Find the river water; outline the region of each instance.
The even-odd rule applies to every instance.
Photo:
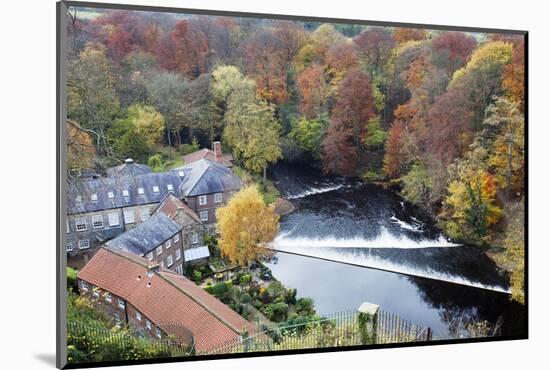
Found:
[[[335,177],[323,177],[315,169],[279,164],[270,170],[270,175],[283,196],[294,203],[297,210],[281,218],[279,234],[273,242],[273,248],[277,250],[272,261],[268,264],[276,278],[289,287],[297,288],[299,297],[310,297],[314,299],[317,312],[321,314],[357,309],[362,302],[372,302],[417,324],[431,327],[437,337],[447,338],[465,334],[465,323],[486,320],[492,325],[500,323],[502,335],[519,335],[523,333],[523,311],[520,305],[509,301],[508,279],[479,248],[452,243],[433,226],[427,218],[393,192],[377,186]]]

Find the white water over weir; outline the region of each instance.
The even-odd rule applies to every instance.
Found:
[[[289,233],[280,234],[275,238],[270,247],[273,251],[292,254],[363,267],[428,279],[436,280],[504,293],[510,294],[510,290],[497,286],[469,280],[462,276],[435,270],[427,266],[419,267],[392,261],[373,254],[370,251],[378,249],[401,249],[448,248],[460,247],[462,245],[449,242],[442,236],[435,240],[425,239],[417,241],[404,237],[395,236],[383,229],[381,234],[375,239],[365,239],[360,237],[348,238],[326,237],[320,238],[298,237],[288,237]],[[369,253],[354,253],[353,250],[362,250],[370,250]]]

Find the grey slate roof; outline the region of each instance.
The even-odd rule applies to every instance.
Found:
[[[108,177],[84,180],[70,185],[68,189],[67,210],[68,214],[73,214],[146,204],[155,203],[160,202],[171,190],[177,197],[181,197],[180,185],[182,181],[181,171],[167,171],[169,172],[150,173],[134,176],[124,176]],[[97,200],[92,200],[93,193],[97,195]],[[124,196],[123,190],[128,190],[128,196]],[[143,194],[139,194],[139,188],[143,188]],[[113,197],[109,199],[109,192],[112,192]],[[158,192],[153,191],[156,185],[158,188]],[[168,189],[168,185],[172,185],[172,190]]]
[[[107,174],[109,177],[120,176],[136,176],[145,174],[153,172],[149,166],[143,164],[135,163],[132,159],[128,158],[124,163],[118,166],[109,168],[107,170]]]
[[[147,220],[139,224],[133,229],[123,233],[104,244],[109,248],[127,251],[141,256],[145,255],[182,230],[182,226],[178,224],[162,213],[155,213]]]
[[[205,159],[200,160],[183,166],[178,170],[183,171],[184,175],[180,188],[182,195],[187,197],[215,193],[240,190],[241,184],[240,178],[233,173],[230,169],[218,163]]]

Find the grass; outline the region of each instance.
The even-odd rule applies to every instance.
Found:
[[[264,182],[261,176],[256,174],[252,174],[243,168],[237,166],[233,166],[233,171],[241,180],[244,186],[256,185],[258,189],[262,195],[266,204],[271,204],[275,202],[280,196],[279,192],[271,181],[267,180]]]

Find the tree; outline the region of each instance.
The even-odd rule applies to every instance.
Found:
[[[524,117],[520,112],[518,107],[519,103],[514,103],[504,98],[499,98],[487,110],[487,118],[483,123],[493,132],[487,133],[495,139],[490,150],[492,155],[488,160],[490,165],[493,169],[499,187],[505,189],[507,199],[510,199],[513,190],[519,194],[523,191],[524,165]]]
[[[433,39],[432,44],[433,55],[432,59],[435,65],[445,70],[450,77],[458,69],[464,66],[472,52],[476,48],[477,44],[476,40],[472,37],[462,32],[451,31],[453,32],[446,31],[441,33]]]
[[[407,174],[401,178],[402,186],[401,195],[408,201],[426,210],[429,210],[433,202],[431,190],[432,190],[433,183],[429,173],[423,165],[419,164],[414,164]]]
[[[502,83],[508,97],[513,101],[519,104],[519,109],[523,112],[525,83],[525,57],[524,53],[525,53],[524,41],[523,40],[514,46],[511,63],[506,66],[504,70]]]
[[[274,238],[278,231],[278,216],[275,214],[273,205],[268,206],[264,203],[263,199],[258,190],[254,185],[243,189],[233,196],[226,206],[218,209],[216,212],[218,223],[218,229],[220,234],[219,245],[223,255],[228,257],[233,263],[237,263],[244,267],[249,265],[254,261],[268,254],[267,246]]]
[[[144,137],[149,149],[151,149],[160,142],[165,129],[165,121],[163,116],[152,106],[140,105],[131,105],[127,111],[127,120],[130,120],[135,128],[137,134]]]
[[[360,58],[369,72],[371,79],[381,74],[383,65],[385,64],[389,57],[394,46],[394,41],[391,33],[385,27],[370,27],[361,33],[353,39],[358,51]]]
[[[308,118],[315,118],[328,111],[327,100],[329,96],[330,92],[324,72],[324,68],[319,65],[312,65],[303,70],[298,76],[297,80],[297,84],[300,94],[300,104],[299,106],[300,112]]]
[[[96,160],[96,149],[93,143],[92,137],[79,126],[75,121],[67,120],[66,128],[67,126],[67,169],[70,178],[72,172],[79,172],[85,170],[92,169]]]
[[[150,75],[146,80],[146,87],[151,99],[155,106],[165,119],[166,131],[166,141],[169,147],[169,155],[171,158],[172,138],[172,134],[180,129],[183,125],[185,113],[182,102],[183,98],[189,87],[189,83],[179,74],[168,72],[159,72]]]
[[[493,176],[485,170],[472,166],[466,162],[461,162],[451,167],[452,179],[448,186],[448,196],[445,200],[442,218],[447,220],[444,225],[445,232],[452,237],[465,240],[473,240],[477,242],[483,242],[489,239],[489,227],[495,224],[501,216],[502,210],[495,203],[497,187]]]
[[[291,137],[296,140],[302,150],[309,152],[316,159],[320,159],[321,157],[322,142],[326,134],[329,123],[328,117],[324,115],[317,118],[309,120],[303,117],[294,123],[294,127],[290,133]]]
[[[195,78],[207,71],[208,67],[209,46],[208,41],[203,33],[190,27],[189,20],[184,19],[180,21],[175,25],[171,35],[174,49],[174,64],[179,71],[190,78]]]
[[[332,112],[331,120],[326,138],[323,142],[322,158],[324,171],[346,175],[351,175],[356,171],[359,157],[366,134],[367,122],[375,115],[376,111],[370,81],[367,75],[358,69],[351,69],[339,86],[338,95],[335,106]]]
[[[405,131],[406,129],[404,123],[400,121],[395,121],[390,128],[385,146],[385,152],[383,164],[384,173],[391,178],[398,178],[403,172],[406,165],[406,154],[404,151],[404,144]]]
[[[524,305],[525,301],[524,279],[525,273],[524,267],[525,259],[524,232],[524,209],[523,200],[512,204],[507,208],[505,213],[508,220],[506,228],[504,243],[504,252],[497,257],[499,262],[511,271],[510,282],[512,294],[511,298]]]
[[[244,164],[245,168],[253,172],[259,173],[263,173],[263,180],[266,181],[266,171],[269,164],[275,162],[282,157],[282,152],[280,142],[280,123],[275,119],[273,107],[264,102],[259,102],[250,104],[243,110],[239,109],[238,115],[232,112],[231,105],[226,116],[226,123],[225,136],[227,140]]]
[[[370,119],[367,123],[367,132],[364,144],[368,148],[372,150],[378,150],[384,147],[385,142],[387,137],[387,132],[382,129],[381,124],[381,120],[379,116]]]
[[[425,29],[413,28],[408,28],[396,27],[393,32],[393,37],[394,41],[398,44],[413,40],[414,41],[418,41],[426,39],[427,33]]]
[[[80,53],[79,58],[70,64],[68,80],[68,118],[78,122],[81,128],[93,136],[96,147],[102,155],[108,150],[106,140],[106,132],[118,114],[120,105],[114,86],[114,79],[109,62],[105,54],[105,47],[100,44],[88,44],[84,50]]]
[[[270,32],[261,32],[249,41],[245,43],[244,50],[247,72],[255,81],[258,95],[270,103],[283,103],[288,99],[287,84],[287,76],[288,64],[285,58],[287,51],[281,41]]]

